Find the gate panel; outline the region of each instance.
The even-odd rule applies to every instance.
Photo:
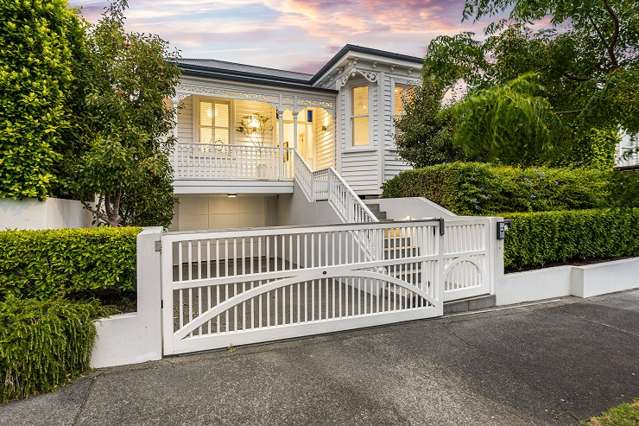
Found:
[[[445,226],[444,247],[444,301],[453,300],[482,295],[490,293],[490,271],[489,264],[491,260],[489,247],[490,231],[490,219],[473,217],[465,219],[456,219],[452,221],[447,221]]]
[[[441,315],[443,311],[442,277],[445,269],[438,220],[414,222],[269,229],[195,233],[170,233],[163,236],[163,300],[164,354],[175,354],[356,328]]]

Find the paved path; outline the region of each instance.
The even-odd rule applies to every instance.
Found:
[[[463,425],[574,424],[611,406],[639,395],[639,290],[580,301],[572,299],[554,303],[404,324],[226,351],[172,358],[133,367],[97,371],[58,392],[0,406],[0,424],[92,424],[411,424]]]

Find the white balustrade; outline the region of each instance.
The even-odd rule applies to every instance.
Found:
[[[177,143],[175,147],[175,151],[172,160],[175,179],[227,179],[288,180],[293,178],[293,172],[292,149],[280,150],[279,147],[243,145],[207,144],[193,143],[195,144]]]
[[[309,201],[315,201],[313,195],[313,173],[309,166],[297,151],[295,149],[294,154],[294,169],[295,179]]]

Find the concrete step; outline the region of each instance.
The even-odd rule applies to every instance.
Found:
[[[381,211],[380,208],[379,204],[367,204],[368,207],[373,214],[381,221],[386,221],[387,219],[387,215],[385,211]]]
[[[474,311],[486,309],[496,306],[496,295],[482,295],[468,298],[444,302],[444,315]]]

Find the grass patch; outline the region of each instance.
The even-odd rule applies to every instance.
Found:
[[[635,426],[639,425],[639,398],[630,403],[624,403],[609,409],[599,416],[591,418],[586,424],[588,426]]]

